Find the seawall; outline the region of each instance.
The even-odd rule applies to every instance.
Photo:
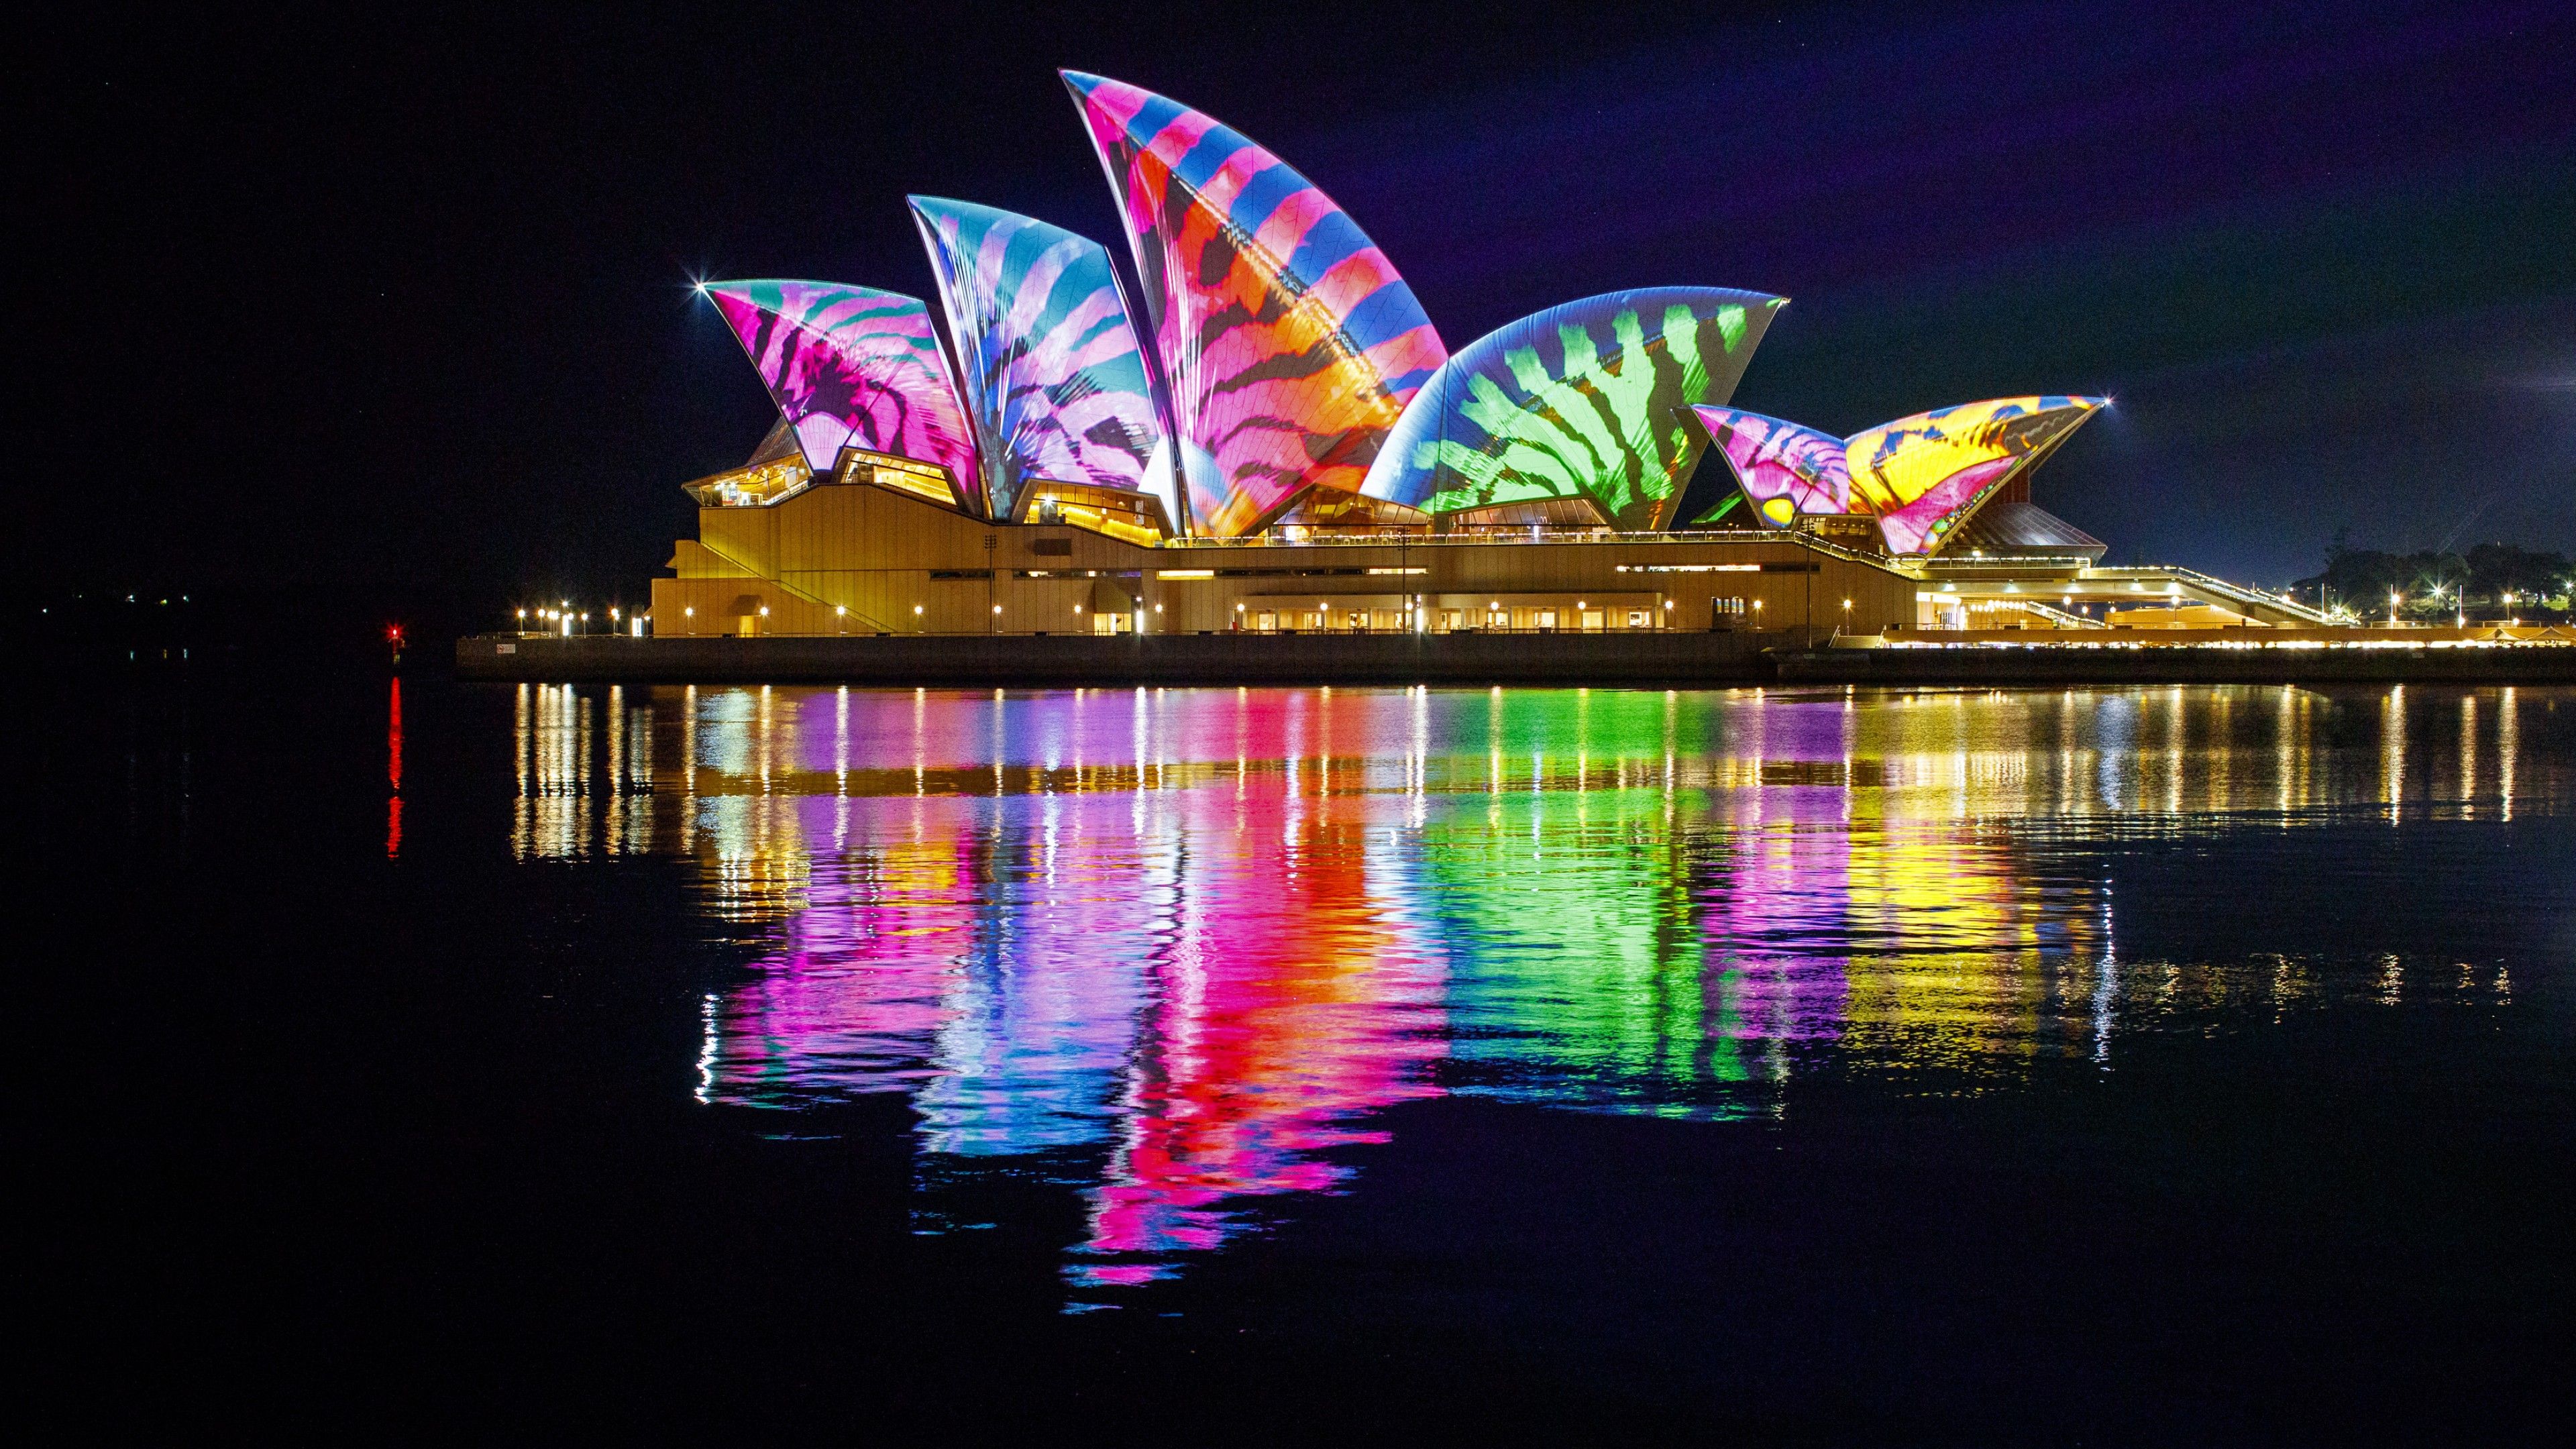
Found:
[[[1012,686],[1330,684],[1717,685],[1767,682],[1895,686],[2235,683],[2576,683],[2576,647],[2561,645],[2336,648],[2124,647],[1988,647],[1796,649],[1789,633],[1670,632],[1595,634],[993,635],[637,639],[612,636],[481,635],[458,640],[454,657],[459,678],[502,682],[841,683],[887,686]]]
[[[2512,684],[2576,683],[2576,647],[2557,643],[2471,646],[2277,647],[2197,647],[2188,645],[1892,648],[1783,651],[1771,657],[1778,680],[1787,683],[1887,686],[2231,683],[2258,684],[2411,683]]]
[[[1721,684],[1762,682],[1774,677],[1764,651],[1792,640],[1783,633],[1643,631],[1588,634],[1005,635],[807,636],[672,638],[469,636],[456,644],[457,674],[471,680],[570,682],[734,682],[1013,686],[1313,684]]]

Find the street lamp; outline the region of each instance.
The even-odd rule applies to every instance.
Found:
[[[2390,626],[2395,627],[2398,622],[2398,611],[2401,598],[2401,593],[2392,590],[2389,597],[2390,609]]]

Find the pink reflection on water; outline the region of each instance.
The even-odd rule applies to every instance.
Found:
[[[1325,1155],[1339,1147],[1386,1141],[1385,1133],[1352,1125],[1373,1109],[1439,1094],[1430,1069],[1445,1054],[1444,968],[1436,948],[1403,907],[1404,882],[1382,878],[1402,867],[1391,848],[1372,857],[1366,843],[1387,808],[1362,799],[1306,796],[1283,779],[1233,798],[1199,791],[1186,808],[1206,823],[1191,835],[1214,862],[1195,883],[1177,950],[1158,970],[1160,990],[1136,1067],[1122,1141],[1095,1196],[1087,1254],[1146,1254],[1215,1248],[1230,1230],[1229,1199],[1331,1189],[1350,1173]],[[1077,1265],[1076,1282],[1136,1282],[1136,1264]]]

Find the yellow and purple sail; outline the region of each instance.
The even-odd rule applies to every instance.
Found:
[[[1854,501],[1878,517],[1885,544],[1893,554],[1936,554],[1952,533],[2003,487],[2043,459],[2108,399],[2098,397],[2042,395],[1991,400],[1936,410],[1893,421],[1852,436],[1844,445]]]
[[[1145,288],[1144,301],[1167,385],[1190,512],[1202,532],[1229,537],[1253,530],[1317,486],[1355,494],[1406,404],[1448,354],[1412,292],[1371,239],[1328,197],[1276,156],[1201,112],[1124,82],[1063,71],[1103,163]]]
[[[1726,402],[1783,299],[1755,292],[1699,287],[1663,287],[1604,294],[1552,307],[1495,330],[1450,357],[1418,392],[1379,452],[1361,491],[1438,514],[1548,498],[1586,500],[1623,532],[1663,528],[1707,441],[1681,414],[1691,405]]]
[[[924,303],[909,296],[849,285],[795,280],[708,282],[701,289],[713,300],[740,341],[816,474],[830,474],[846,446],[932,464],[947,471],[961,508],[983,513],[981,473],[972,435]]]
[[[2043,459],[2107,400],[2096,396],[2035,395],[1965,404],[1899,419],[1840,440],[1814,429],[1741,410],[1701,406],[1693,411],[1762,523],[1790,527],[1798,516],[1865,515],[1876,519],[1883,544],[1893,554],[1930,556],[1988,501]],[[1697,522],[1710,523],[1730,512],[1733,498]]]
[[[983,483],[994,518],[1016,517],[1024,499],[1045,483],[1084,484],[1157,494],[1172,517],[1179,517],[1167,469],[1152,466],[1163,436],[1145,362],[1108,254],[1098,243],[1034,218],[960,201],[915,196],[908,199],[933,263],[983,468]]]
[[[1842,438],[1769,416],[1725,407],[1697,406],[1693,411],[1759,519],[1775,527],[1789,527],[1798,515],[1839,515],[1851,512],[1851,485]]]

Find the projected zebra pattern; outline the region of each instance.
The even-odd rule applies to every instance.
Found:
[[[1363,492],[1440,513],[1545,498],[1589,498],[1624,532],[1660,529],[1707,441],[1680,417],[1683,407],[1727,399],[1782,299],[1757,293],[1709,288],[1656,288],[1606,294],[1544,310],[1490,333],[1451,357],[1417,395],[1371,468]]]
[[[1851,484],[1842,441],[1828,434],[1771,417],[1729,408],[1703,406],[1692,409],[1722,456],[1760,523],[1787,528],[1799,514],[1843,514],[1850,511]]]
[[[1330,199],[1277,157],[1204,114],[1126,83],[1064,71],[1110,180],[1146,292],[1145,302],[1168,383],[1191,511],[1204,531],[1226,537],[1254,528],[1310,485],[1356,491],[1407,402],[1447,355],[1411,290],[1371,240]]]
[[[994,516],[1013,517],[1030,486],[1054,480],[1146,491],[1148,465],[1161,438],[1143,359],[1107,254],[1097,243],[1034,218],[968,203],[916,196],[909,202],[930,254],[959,363]]]
[[[808,464],[820,475],[832,471],[845,445],[945,467],[969,512],[981,512],[980,472],[971,434],[921,300],[862,287],[804,281],[764,280],[704,284],[703,289],[723,313],[797,438]]]

